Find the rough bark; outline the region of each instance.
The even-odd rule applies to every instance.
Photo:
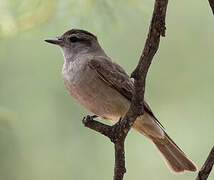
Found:
[[[206,180],[208,177],[212,169],[214,162],[214,145],[207,159],[199,172],[197,178],[196,176],[196,180]]]
[[[153,58],[158,49],[160,40],[160,36],[165,36],[165,22],[166,12],[168,0],[156,0],[155,2],[152,19],[150,25],[148,36],[143,50],[137,66],[131,75],[132,78],[134,78],[135,93],[133,94],[131,105],[125,117],[118,122],[114,126],[109,126],[94,120],[94,116],[86,116],[83,120],[84,125],[89,128],[94,130],[110,138],[110,140],[114,143],[115,153],[115,160],[114,173],[113,180],[122,180],[126,171],[125,164],[125,154],[124,145],[125,139],[130,129],[138,116],[143,115],[144,111],[143,103],[144,99],[145,85],[147,73]]]

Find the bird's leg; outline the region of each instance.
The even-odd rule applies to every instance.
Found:
[[[82,121],[85,126],[88,122],[89,124],[89,121],[92,121],[96,118],[100,116],[95,115],[89,116],[91,115],[88,115],[84,117]]]
[[[91,117],[94,119],[100,116],[96,115],[92,115]]]

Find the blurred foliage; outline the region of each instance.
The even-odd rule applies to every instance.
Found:
[[[0,163],[0,174],[2,178],[7,179],[16,179],[16,178],[18,175],[18,166],[17,162],[19,159],[19,149],[16,137],[14,134],[12,124],[11,120],[12,121],[13,121],[15,117],[15,115],[7,109],[3,108],[0,107]],[[16,171],[10,169],[16,169],[17,167],[17,171]]]
[[[113,23],[118,23],[122,17],[123,18],[125,13],[136,13],[133,11],[140,11],[144,14],[152,2],[150,1],[138,1],[140,0],[127,1],[125,4],[122,0],[116,1],[110,0],[106,1],[100,0],[75,0],[67,1],[45,0],[1,0],[0,7],[0,37],[10,36],[15,34],[19,32],[29,30],[47,21],[53,14],[57,14],[62,17],[64,22],[68,22],[70,24],[74,24],[78,25],[83,24],[89,24],[94,26],[97,28],[101,28],[107,21],[110,26]],[[100,22],[104,22],[98,24],[97,21],[93,21],[93,19],[97,19],[98,18]],[[89,15],[84,16],[86,10]],[[92,19],[92,21],[88,21],[88,19]]]
[[[63,58],[59,49],[43,42],[44,38],[55,37],[72,28],[81,28],[91,31],[98,36],[99,41],[109,56],[120,64],[130,73],[136,65],[144,44],[153,8],[153,1],[147,0],[118,1],[110,0],[106,1],[98,0],[75,0],[70,1],[62,0],[0,0],[0,136],[0,177],[4,180],[41,180],[76,179],[80,180],[89,179],[112,179],[113,169],[113,146],[106,138],[82,126],[81,120],[83,116],[89,113],[73,100],[65,89],[60,73],[63,62]],[[214,109],[213,82],[214,53],[213,49],[214,45],[213,37],[214,29],[213,17],[208,2],[196,0],[193,7],[191,1],[170,1],[167,14],[167,32],[166,37],[162,38],[160,48],[155,57],[148,75],[146,96],[150,103],[154,112],[165,127],[168,133],[195,163],[200,167],[205,160],[213,144]],[[126,142],[127,171],[125,179],[174,179],[192,179],[196,178],[196,173],[172,174],[165,165],[158,151],[143,137],[131,130]],[[209,179],[214,179],[213,171]]]
[[[47,20],[53,12],[55,8],[55,0],[1,0],[0,3],[0,37],[5,36],[11,35],[15,33],[17,33],[21,31],[25,31],[39,25]]]

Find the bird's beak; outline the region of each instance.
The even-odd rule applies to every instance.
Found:
[[[53,44],[59,45],[63,43],[63,40],[56,38],[54,39],[47,39],[43,41]]]

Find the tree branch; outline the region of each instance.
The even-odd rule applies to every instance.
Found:
[[[199,172],[197,177],[196,180],[206,180],[208,177],[211,171],[214,164],[214,145],[207,159]]]
[[[214,15],[214,0],[209,0],[209,3],[213,13]]]
[[[132,78],[134,78],[134,82],[135,90],[130,107],[125,117],[114,125],[110,126],[104,124],[93,120],[93,117],[88,116],[82,120],[85,126],[98,132],[110,138],[110,140],[114,143],[115,153],[115,157],[114,180],[122,180],[125,172],[126,172],[125,163],[125,156],[124,145],[125,139],[130,129],[138,116],[143,115],[144,111],[144,99],[145,85],[147,73],[153,58],[158,49],[160,40],[160,36],[165,36],[165,22],[166,12],[168,0],[156,0],[155,2],[152,19],[150,25],[148,36],[143,50],[140,59],[136,68],[131,75]]]

